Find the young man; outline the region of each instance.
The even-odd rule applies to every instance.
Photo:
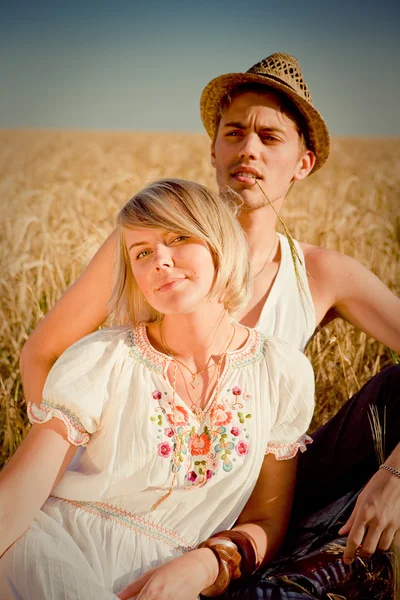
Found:
[[[323,165],[329,155],[329,132],[319,112],[313,107],[309,92],[296,60],[287,54],[274,54],[251,68],[248,72],[223,75],[210,82],[203,92],[201,106],[203,123],[212,140],[211,158],[221,192],[235,191],[241,198],[240,221],[247,234],[251,253],[253,280],[253,295],[247,308],[239,317],[242,323],[286,339],[303,349],[318,325],[323,325],[337,317],[344,318],[396,351],[400,352],[400,300],[368,270],[350,257],[308,244],[297,244],[296,273],[288,244],[283,237],[276,234],[276,216],[292,183],[303,179]],[[342,532],[348,535],[344,561],[351,562],[358,548],[366,557],[378,549],[387,549],[400,529],[400,480],[399,407],[396,396],[400,385],[400,367],[392,367],[375,377],[315,437],[315,442],[299,461],[298,492],[294,504],[301,518],[316,509],[322,509],[351,489],[358,490],[371,476]],[[75,341],[97,328],[105,319],[112,286],[114,235],[110,235],[80,278],[66,293],[40,324],[24,346],[21,357],[21,371],[27,400],[38,401],[47,373],[58,356]],[[391,425],[387,441],[388,457],[384,467],[378,470],[374,463],[373,441],[368,442],[368,404],[376,404],[381,412],[386,405],[387,423]]]

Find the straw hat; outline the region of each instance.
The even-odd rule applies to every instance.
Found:
[[[320,168],[328,158],[330,147],[330,138],[327,126],[321,115],[313,105],[311,95],[296,59],[291,55],[284,53],[275,53],[256,64],[244,73],[235,73],[225,74],[213,79],[204,89],[200,101],[201,118],[207,132],[213,140],[215,136],[216,120],[222,98],[236,86],[245,83],[253,83],[262,84],[280,91],[290,99],[304,117],[307,127],[306,137],[309,148],[316,154],[316,161],[313,172]]]

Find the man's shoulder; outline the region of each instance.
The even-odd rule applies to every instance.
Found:
[[[301,244],[304,256],[308,282],[319,322],[336,306],[359,294],[360,285],[367,289],[373,274],[363,265],[355,259],[335,250],[309,244]],[[332,318],[335,313],[330,313]]]
[[[363,268],[361,264],[353,258],[337,251],[333,249],[329,249],[324,247],[302,242],[299,242],[304,255],[305,264],[308,274],[313,278],[323,278],[341,273],[348,272],[359,267]]]

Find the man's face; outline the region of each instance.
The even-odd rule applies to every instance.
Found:
[[[293,180],[306,178],[314,163],[314,156],[312,152],[301,149],[300,140],[296,125],[287,115],[281,112],[277,97],[272,93],[261,93],[249,91],[236,96],[228,107],[223,112],[215,141],[212,146],[212,163],[216,170],[217,182],[222,193],[228,187],[239,193],[243,200],[245,209],[254,209],[269,204],[256,183],[258,182],[271,202],[283,199]]]

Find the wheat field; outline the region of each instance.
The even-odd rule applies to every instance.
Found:
[[[180,177],[197,181],[215,188],[214,173],[209,160],[209,140],[202,134],[162,134],[56,131],[5,131],[0,132],[1,273],[0,318],[0,466],[6,462],[28,430],[18,365],[20,350],[35,325],[54,304],[70,283],[74,281],[101,243],[113,229],[116,212],[133,194],[150,181],[162,177]],[[370,268],[396,293],[400,295],[399,269],[400,263],[400,139],[372,140],[334,139],[331,158],[322,170],[293,188],[286,202],[282,215],[294,238],[333,248],[351,255]],[[356,392],[365,381],[396,358],[381,344],[342,322],[335,321],[316,335],[307,349],[315,370],[317,386],[317,406],[312,428],[326,421],[350,395]]]

